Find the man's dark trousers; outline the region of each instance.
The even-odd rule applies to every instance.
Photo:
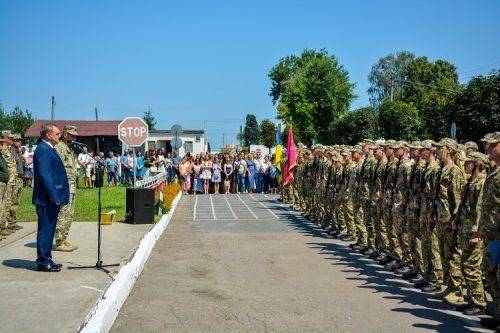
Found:
[[[55,205],[50,204],[48,205],[40,205],[36,206],[36,209],[38,217],[37,249],[37,258],[36,262],[45,264],[50,263],[52,259],[51,254],[52,249],[55,230],[60,207]]]

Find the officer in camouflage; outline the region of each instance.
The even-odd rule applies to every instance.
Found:
[[[6,204],[5,197],[10,175],[9,174],[9,170],[5,155],[4,154],[5,150],[2,148],[7,145],[7,140],[2,136],[0,136],[0,241],[4,239],[12,233],[7,227],[6,218],[2,212],[6,211],[8,208],[4,205]]]
[[[61,159],[65,168],[68,178],[70,192],[69,203],[61,208],[56,225],[55,238],[56,242],[55,247],[55,251],[71,252],[77,249],[78,247],[67,240],[68,235],[74,215],[77,176],[78,176],[76,167],[77,163],[76,157],[72,150],[69,148],[68,144],[75,140],[78,135],[76,127],[71,125],[65,125],[62,134],[62,139],[55,147],[55,148]]]

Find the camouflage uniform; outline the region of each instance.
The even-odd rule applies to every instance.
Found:
[[[73,220],[75,207],[76,183],[77,179],[76,158],[74,154],[65,142],[61,141],[55,146],[55,148],[61,159],[65,168],[68,178],[70,194],[69,197],[69,203],[61,208],[57,221],[55,234],[56,244],[57,247],[63,244],[66,240]]]
[[[347,230],[347,234],[351,237],[356,238],[356,226],[354,220],[354,203],[353,201],[354,195],[353,195],[356,177],[356,164],[353,162],[351,162],[346,164],[344,168],[344,177],[339,196],[340,196],[341,200],[341,205],[343,209],[344,219],[346,224]]]
[[[385,254],[389,254],[389,242],[387,236],[387,231],[383,222],[383,199],[382,195],[383,191],[384,175],[385,175],[388,163],[387,159],[379,160],[374,171],[374,178],[372,191],[371,196],[372,212],[372,216],[376,238],[375,239],[376,246],[378,252]]]
[[[10,229],[12,219],[11,215],[13,203],[14,195],[16,191],[18,173],[16,161],[8,145],[4,145],[2,149],[2,154],[6,161],[8,169],[9,175],[9,180],[7,184],[4,196],[4,205],[5,209],[0,212],[2,216],[0,219],[5,227]],[[11,136],[10,131],[2,131],[2,137]]]
[[[413,162],[409,158],[399,160],[399,163],[398,171],[396,177],[396,185],[394,189],[392,212],[393,224],[393,235],[396,236],[402,253],[402,263],[412,268],[411,251],[408,235],[407,216],[407,209],[409,186],[409,180],[411,176]]]
[[[24,167],[23,166],[22,157],[14,146],[11,146],[9,149],[14,160],[16,164],[16,171],[12,181],[13,185],[11,191],[10,210],[7,221],[9,228],[14,228],[14,226],[17,222],[20,200],[21,200],[21,193],[23,186]],[[16,140],[20,140],[21,136],[18,134],[16,134],[12,137]]]
[[[374,251],[376,250],[375,243],[375,234],[372,216],[371,194],[373,178],[373,174],[377,165],[377,162],[373,155],[365,156],[363,164],[360,171],[360,186],[358,203],[359,203],[358,209],[363,212],[359,214],[363,216],[364,225],[366,229],[366,244],[370,249]]]
[[[486,308],[486,302],[484,294],[484,288],[482,280],[482,267],[484,247],[484,243],[480,242],[476,244],[470,244],[469,241],[473,235],[478,232],[478,218],[481,214],[481,208],[483,192],[483,187],[486,177],[484,174],[480,174],[472,179],[469,188],[469,193],[459,212],[459,222],[458,241],[462,250],[461,259],[461,266],[463,275],[468,292],[469,304],[482,308]]]
[[[429,282],[438,285],[442,285],[443,281],[443,271],[441,259],[439,251],[439,243],[438,234],[434,224],[428,221],[428,217],[432,212],[432,202],[434,198],[434,186],[440,167],[436,161],[432,161],[428,166],[424,176],[421,194],[421,202],[420,223],[422,227],[422,247],[424,263],[423,277]]]
[[[388,162],[384,179],[383,204],[383,222],[387,235],[389,247],[389,253],[392,259],[399,261],[402,259],[402,251],[399,242],[398,237],[392,216],[392,203],[395,186],[395,180],[397,180],[397,173],[401,163],[395,159]]]
[[[9,172],[6,160],[3,154],[0,150],[0,172],[1,176],[0,183],[0,234],[0,240],[9,233],[5,231],[6,225],[6,221],[5,221],[2,213],[7,209],[4,205],[5,203],[5,195],[7,187],[7,184],[9,180]],[[4,143],[0,141],[0,145]]]

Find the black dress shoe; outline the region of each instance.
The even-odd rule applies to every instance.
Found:
[[[353,248],[359,244],[356,243],[351,243],[353,244],[349,244],[349,246],[351,249],[355,249]]]
[[[51,260],[51,265],[57,268],[61,268],[64,266],[62,264],[58,264],[52,261]]]
[[[395,273],[400,275],[404,275],[404,274],[412,272],[412,270],[407,266],[402,266],[394,270]]]
[[[346,242],[350,242],[354,240],[353,238],[347,235],[347,236],[342,237],[340,238],[341,240]]]
[[[371,258],[371,256],[375,254],[375,250],[374,252],[373,250],[368,248],[368,249],[362,252],[365,256],[367,256]]]
[[[419,289],[421,289],[429,285],[430,284],[426,281],[422,279],[421,281],[414,283],[414,288]]]
[[[486,317],[484,318],[480,318],[481,325],[484,327],[492,329],[496,328],[500,323],[499,321],[494,318],[490,317]]]
[[[419,275],[418,272],[410,270],[408,273],[403,273],[402,276],[403,279],[406,280],[414,279],[415,278]]]
[[[380,260],[379,259],[378,264],[384,266],[389,262],[392,260],[389,256],[385,256]]]
[[[37,264],[37,271],[50,272],[60,272],[61,268],[60,267],[56,267],[54,266],[50,263],[45,263],[47,264]]]
[[[463,312],[463,311],[468,309],[472,307],[474,305],[472,305],[468,303],[462,303],[464,304],[460,304],[456,306],[455,305],[455,310]]]
[[[400,267],[399,261],[398,263],[396,260],[392,260],[388,262],[385,266],[386,269],[390,270],[394,270]]]
[[[425,287],[422,288],[422,291],[425,292],[429,293],[431,292],[435,292],[441,289],[440,288],[437,284],[431,283]]]
[[[369,247],[365,246],[361,248],[358,250],[359,253],[364,254],[369,250]]]
[[[410,281],[412,283],[418,283],[424,281],[424,278],[419,274],[417,274],[417,276],[413,278],[410,278],[409,282]]]
[[[463,311],[463,314],[470,316],[474,316],[483,315],[485,314],[485,309],[479,307],[473,306]]]
[[[16,224],[10,227],[9,228],[13,230],[19,230],[23,229],[23,227],[19,225]]]
[[[358,251],[364,248],[363,246],[359,244],[355,244],[355,247],[354,245],[353,250]]]
[[[384,254],[380,253],[372,259],[375,261],[379,261],[387,258]]]

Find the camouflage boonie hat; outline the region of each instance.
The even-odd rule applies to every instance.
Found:
[[[489,133],[485,135],[483,139],[479,140],[482,142],[491,143],[495,143],[500,142],[500,132],[496,131],[498,132]]]
[[[473,141],[469,141],[464,144],[465,148],[466,149],[473,148],[471,149],[476,149],[476,150],[478,149],[478,145],[474,142]]]
[[[4,139],[13,138],[13,135],[11,131],[9,130],[2,130],[1,133],[1,137]]]
[[[478,152],[469,152],[466,157],[465,162],[470,162],[479,163],[485,165],[487,165],[489,162],[488,156],[482,153]]]
[[[421,149],[423,148],[420,141],[414,141],[409,144],[409,146],[410,148],[415,149]]]
[[[420,143],[421,145],[421,149],[430,149],[434,148],[434,146],[435,142],[432,140],[425,140]]]
[[[442,146],[455,150],[455,152],[458,148],[458,145],[456,141],[450,138],[443,138],[438,142],[434,144],[437,147],[444,147]]]
[[[398,141],[394,140],[390,139],[391,140],[387,140],[382,144],[379,145],[383,147],[388,147],[390,148]]]
[[[357,152],[358,152],[363,148],[359,145],[354,145],[356,146],[350,147],[349,151],[352,153]]]
[[[63,129],[63,132],[66,132],[71,135],[78,136],[77,127],[72,125],[65,125]]]
[[[16,133],[15,132],[12,136],[12,139],[16,141],[18,141],[22,140],[22,136],[20,134]]]
[[[398,141],[390,145],[390,148],[397,149],[401,148],[405,148],[409,147],[408,143],[405,141]]]

